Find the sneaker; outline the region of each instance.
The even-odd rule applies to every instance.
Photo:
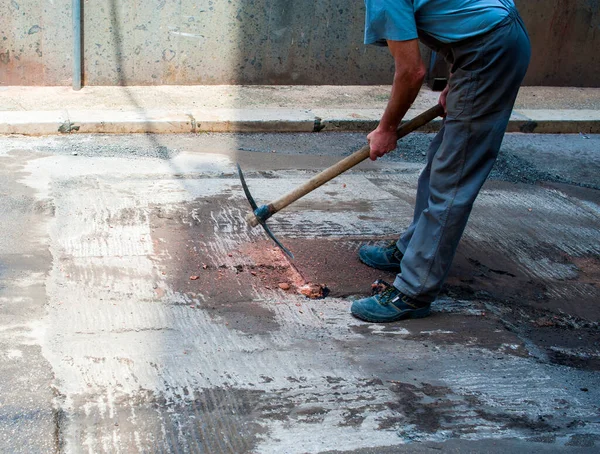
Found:
[[[379,323],[392,322],[409,318],[422,318],[430,315],[430,304],[419,302],[403,294],[393,286],[380,280],[373,283],[373,288],[380,292],[370,297],[354,301],[351,307],[351,312],[355,317],[368,322]]]
[[[403,255],[397,247],[395,241],[383,246],[379,245],[363,245],[359,250],[359,259],[368,266],[381,270],[399,272],[400,270],[400,265]]]

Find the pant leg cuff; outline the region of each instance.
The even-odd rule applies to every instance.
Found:
[[[405,295],[419,302],[426,304],[431,304],[436,298],[430,299],[432,298],[426,298],[420,295],[417,295],[413,292],[407,288],[404,282],[398,274],[393,283],[393,286]]]

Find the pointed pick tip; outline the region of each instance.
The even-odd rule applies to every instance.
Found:
[[[253,211],[257,209],[257,206],[255,201],[253,198],[247,185],[241,168],[238,162],[236,164],[238,170],[238,174],[242,185],[243,190],[250,205]]]
[[[293,253],[284,246],[274,235],[266,224],[265,222],[261,222],[261,224],[264,230],[267,234],[283,252],[287,255],[292,259],[294,259],[294,257]]]

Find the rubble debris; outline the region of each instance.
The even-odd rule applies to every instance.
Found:
[[[286,283],[287,282],[283,282],[278,284],[279,288],[285,291],[289,290],[290,288],[290,284]]]
[[[193,276],[190,276],[190,280],[195,280],[199,279],[199,276],[195,275],[191,275]]]
[[[325,285],[321,284],[316,284],[308,283],[298,288],[298,292],[306,296],[311,299],[318,299],[323,298],[327,295],[329,291]]]
[[[374,295],[382,293],[385,290],[390,287],[390,284],[381,279],[378,279],[371,284],[371,294]]]

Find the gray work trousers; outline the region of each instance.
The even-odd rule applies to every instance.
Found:
[[[393,285],[403,293],[425,303],[434,301],[446,278],[475,200],[497,157],[519,88],[528,67],[531,52],[529,38],[518,12],[512,7],[509,15],[493,30],[481,36],[451,45],[436,44],[436,48],[452,65],[447,102],[447,114],[443,126],[433,141],[428,151],[426,165],[419,178],[413,222],[396,243],[403,255],[400,272]]]

